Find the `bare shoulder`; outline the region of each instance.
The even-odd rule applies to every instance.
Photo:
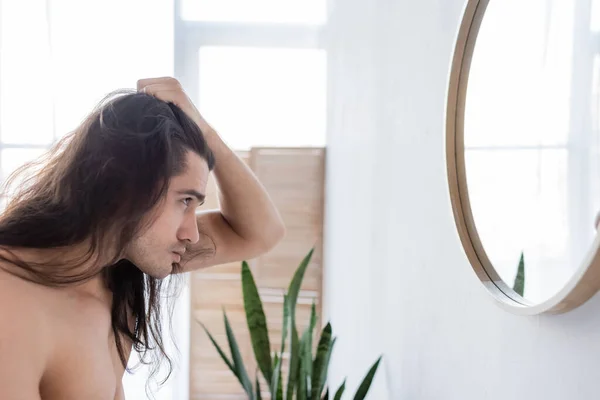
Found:
[[[43,375],[49,351],[42,310],[36,304],[36,289],[34,284],[12,275],[0,268],[0,361],[0,398],[39,399],[39,385]]]
[[[0,268],[0,337],[7,338],[11,335],[17,335],[22,338],[38,338],[44,334],[43,330],[44,322],[43,318],[44,313],[39,304],[44,304],[43,291],[35,284],[13,275]],[[36,344],[31,344],[33,348]]]

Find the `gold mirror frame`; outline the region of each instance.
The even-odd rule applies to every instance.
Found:
[[[446,163],[449,188],[455,223],[465,252],[475,273],[495,300],[503,309],[519,315],[556,314],[567,312],[581,305],[593,296],[600,287],[600,235],[597,235],[591,247],[578,269],[562,289],[552,297],[540,304],[532,304],[512,290],[497,274],[483,247],[475,225],[471,210],[466,177],[464,151],[464,114],[469,72],[477,37],[489,0],[468,0],[459,29],[455,45],[448,86],[446,113]]]

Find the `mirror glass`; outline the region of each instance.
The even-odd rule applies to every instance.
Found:
[[[486,271],[492,278],[505,284],[510,296],[527,304],[543,302],[559,292],[580,267],[596,235],[595,218],[600,206],[600,30],[598,2],[570,0],[491,0],[487,5],[475,43],[466,90],[464,129],[465,168],[468,196],[475,226],[487,264]]]

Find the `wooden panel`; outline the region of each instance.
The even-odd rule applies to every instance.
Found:
[[[315,252],[306,273],[303,288],[320,291],[322,278],[321,274],[324,189],[324,149],[252,149],[250,158],[253,171],[269,191],[271,197],[278,207],[287,229],[286,237],[274,250],[257,259],[257,281],[263,287],[286,287],[297,266],[310,248],[315,246]]]
[[[308,324],[311,306],[314,301],[320,316],[321,311],[323,211],[325,151],[319,148],[292,148],[288,149],[256,148],[248,152],[238,153],[255,173],[276,204],[286,225],[287,234],[280,244],[269,253],[248,261],[256,280],[260,295],[264,303],[272,351],[278,350],[281,345],[283,295],[299,263],[311,247],[315,247],[313,258],[307,270],[298,300],[297,311],[298,328],[300,336]],[[248,373],[254,382],[256,368],[244,312],[240,276],[241,263],[231,263],[191,273],[191,315],[190,398],[196,400],[218,399],[229,400],[246,399],[239,384],[222,360],[197,321],[202,321],[228,355],[230,355],[223,322],[223,309],[225,310],[239,345]],[[207,190],[206,208],[218,208],[217,186],[212,175]],[[268,398],[265,381],[260,377],[264,400]],[[284,379],[287,379],[287,368],[284,368]],[[321,324],[318,320],[318,333]]]

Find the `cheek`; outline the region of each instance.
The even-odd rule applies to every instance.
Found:
[[[148,233],[151,233],[151,236],[155,238],[162,238],[170,242],[173,240],[172,238],[176,233],[185,215],[184,212],[176,207],[173,207],[168,210],[165,210],[151,226]]]

